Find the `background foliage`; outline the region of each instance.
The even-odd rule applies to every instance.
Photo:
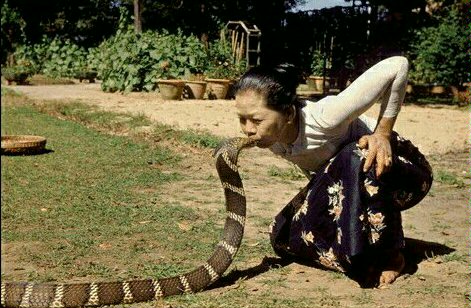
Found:
[[[165,30],[159,32],[149,31],[136,35],[125,12],[123,11],[117,32],[114,36],[100,44],[95,55],[98,77],[102,79],[102,89],[106,91],[149,91],[154,90],[158,79],[180,78],[190,74],[203,71],[207,60],[205,46],[199,39],[192,35],[186,36],[180,30],[174,35]]]
[[[140,0],[144,33],[133,35],[131,18],[127,17],[126,22],[120,17],[125,11],[129,16],[133,9],[133,0],[88,0],[66,1],[2,0],[2,67],[7,64],[7,55],[16,49],[16,60],[26,59],[30,69],[52,76],[72,76],[79,71],[97,71],[106,91],[153,90],[157,79],[187,76],[191,73],[203,73],[212,77],[235,78],[244,70],[244,64],[235,67],[228,41],[219,40],[220,29],[228,20],[244,20],[261,28],[261,63],[268,64],[291,62],[298,66],[307,74],[312,72],[315,55],[318,50],[329,65],[326,74],[336,78],[341,88],[374,62],[391,55],[407,55],[412,63],[412,77],[414,81],[424,83],[459,84],[470,80],[466,70],[469,58],[469,31],[467,27],[471,4],[470,0],[385,0],[355,1],[351,7],[337,7],[315,11],[297,12],[291,10],[303,0],[280,1],[228,0],[179,1],[175,0],[162,2]]]
[[[451,7],[436,18],[436,25],[420,29],[416,31],[416,38],[412,42],[410,56],[414,59],[412,63],[413,67],[410,79],[417,83],[435,83],[443,85],[460,85],[466,81],[470,81],[470,56],[468,52],[470,46],[471,30],[467,25],[462,22],[465,18],[460,18],[460,13],[456,7]]]

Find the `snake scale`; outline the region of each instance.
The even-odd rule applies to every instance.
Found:
[[[168,296],[201,291],[217,280],[230,265],[240,245],[243,236],[246,214],[246,199],[241,179],[238,170],[237,163],[239,152],[244,148],[254,146],[255,142],[245,138],[232,138],[221,142],[214,152],[216,167],[224,191],[227,216],[225,222],[222,238],[216,247],[213,253],[205,263],[192,271],[178,276],[166,278],[107,282],[75,283],[43,283],[21,282],[1,282],[1,307],[31,307],[38,308],[47,307],[51,308],[68,307],[94,307],[106,305],[123,304],[149,301]]]

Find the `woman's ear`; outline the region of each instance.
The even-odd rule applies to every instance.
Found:
[[[293,105],[292,104],[288,110],[288,114],[287,123],[291,124],[292,123],[294,122],[296,116],[296,112],[297,112],[296,106]]]

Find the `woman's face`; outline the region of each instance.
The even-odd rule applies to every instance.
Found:
[[[267,148],[277,142],[285,142],[287,134],[286,129],[290,120],[288,114],[267,107],[266,96],[254,90],[244,90],[244,91],[237,93],[235,99],[237,112],[242,130],[244,134],[253,139],[258,141],[258,146],[262,148]]]

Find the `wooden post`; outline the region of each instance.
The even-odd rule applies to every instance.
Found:
[[[235,31],[233,30],[231,30],[231,46],[233,54],[234,55],[236,51],[236,46],[235,35]]]
[[[141,33],[142,33],[142,29],[141,12],[141,0],[134,0],[134,29],[136,34]]]
[[[238,58],[237,56],[238,60],[237,63],[239,63],[242,57],[242,55],[244,48],[244,33],[242,33],[240,45],[240,47],[238,51]]]

